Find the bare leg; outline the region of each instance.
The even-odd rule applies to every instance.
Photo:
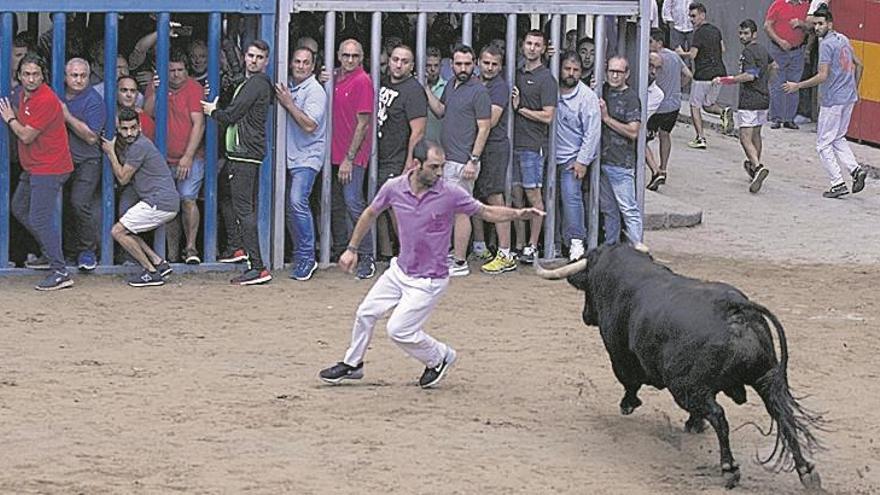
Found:
[[[456,214],[455,217],[453,247],[455,258],[458,260],[462,260],[466,259],[468,243],[471,235],[471,224],[470,219],[467,215],[461,214]]]
[[[139,236],[131,233],[120,223],[116,223],[111,230],[111,235],[134,259],[140,263],[142,267],[151,272],[155,272],[156,269],[152,261],[158,257],[146,244]],[[152,257],[147,254],[151,253]]]
[[[701,112],[701,108],[698,106],[691,105],[691,114],[696,134],[700,138],[704,137],[703,130],[703,122]]]
[[[760,163],[761,158],[762,154],[762,137],[761,133],[762,129],[762,126],[758,126],[753,128],[752,137],[753,145],[757,152],[757,157]]]
[[[531,206],[543,211],[544,207],[541,188],[530,188],[525,190],[526,196]],[[537,246],[541,233],[541,228],[543,221],[542,217],[537,216],[530,219],[530,245]]]
[[[200,221],[200,212],[195,200],[181,200],[181,206],[183,221],[183,229],[186,241],[186,250],[195,252],[198,229]]]
[[[671,143],[671,133],[661,130],[659,132],[660,165],[659,170],[662,172],[666,172],[671,151],[672,146]]]
[[[740,142],[747,158],[751,163],[753,168],[756,168],[760,163],[760,152],[755,148],[753,134],[755,129],[748,127],[740,127],[739,134]]]
[[[526,235],[525,222],[522,220],[518,220],[513,222],[516,235],[516,249],[521,250],[525,244]],[[514,185],[512,188],[511,198],[513,208],[522,208],[524,205],[524,191],[520,185]]]
[[[646,153],[646,162],[652,173],[652,175],[656,175],[660,171],[656,162],[656,159],[653,152],[650,147],[646,145],[645,151]]]
[[[510,249],[510,222],[502,222],[494,224],[498,239],[498,249]],[[495,206],[503,206],[505,205],[503,194],[493,194],[486,198],[486,203]],[[475,233],[475,240],[477,240],[476,231]],[[474,223],[476,229],[476,222],[475,224]]]
[[[181,225],[181,215],[177,215],[174,219],[166,224],[166,254],[168,259],[174,262],[180,261],[180,241],[182,228]]]

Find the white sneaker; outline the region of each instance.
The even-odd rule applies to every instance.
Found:
[[[649,248],[643,243],[639,242],[634,244],[634,249],[639,252],[647,254],[649,253]]]
[[[585,252],[584,244],[583,240],[579,239],[572,239],[570,247],[570,253],[569,257],[570,261],[575,261],[579,259],[584,256]]]
[[[462,264],[456,263],[458,262],[453,262],[449,268],[449,276],[451,277],[468,276],[470,273],[469,264],[466,262]]]

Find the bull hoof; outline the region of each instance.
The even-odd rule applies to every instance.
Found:
[[[741,475],[740,471],[738,466],[734,465],[722,465],[722,472],[725,482],[725,488],[730,489],[735,488],[739,483]]]
[[[698,434],[705,432],[705,421],[701,418],[696,418],[692,416],[685,422],[685,431],[689,433]]]
[[[636,397],[631,397],[625,396],[622,400],[620,404],[620,411],[622,415],[629,415],[633,413],[635,409],[642,405],[642,401]]]
[[[814,466],[810,466],[809,470],[803,473],[799,472],[798,474],[801,482],[808,491],[814,493],[825,493],[821,486],[821,478]]]

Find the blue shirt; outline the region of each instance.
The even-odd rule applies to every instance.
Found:
[[[314,132],[308,133],[300,127],[290,114],[286,112],[287,118],[287,169],[306,167],[319,171],[323,165],[326,149],[326,121],[325,114],[327,99],[326,93],[324,89],[314,76],[310,76],[299,84],[294,86],[292,79],[289,83],[294,105],[304,112],[307,116],[318,124]]]
[[[106,122],[106,109],[103,99],[94,88],[90,86],[85,90],[69,99],[65,96],[63,100],[72,116],[82,121],[96,134],[100,136]],[[76,164],[91,159],[102,159],[102,152],[99,144],[90,145],[78,137],[72,130],[68,129],[69,146],[72,158]]]
[[[597,157],[601,130],[601,119],[598,96],[580,80],[572,93],[564,94],[560,91],[555,117],[556,121],[556,164],[566,164],[576,159],[580,164],[589,165]]]
[[[827,64],[829,68],[828,78],[820,86],[820,106],[827,107],[856,103],[858,99],[858,93],[856,85],[854,55],[849,39],[845,36],[835,31],[830,31],[820,40],[818,64]]]

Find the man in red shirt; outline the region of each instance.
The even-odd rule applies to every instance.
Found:
[[[172,169],[180,196],[182,215],[169,222],[167,231],[168,259],[173,262],[180,260],[179,252],[180,248],[181,216],[186,243],[183,260],[188,264],[197,264],[201,263],[196,246],[197,235],[200,219],[200,213],[196,203],[204,177],[205,161],[204,149],[201,145],[205,127],[205,119],[200,103],[204,92],[203,87],[188,75],[187,56],[183,51],[175,50],[170,54],[168,81],[167,152],[167,160]],[[150,112],[155,106],[155,90],[147,94],[145,108]]]
[[[771,41],[768,47],[768,52],[778,66],[777,75],[770,83],[770,120],[772,129],[783,127],[790,129],[799,129],[794,121],[798,105],[798,93],[787,94],[782,89],[782,84],[786,81],[799,81],[804,67],[804,44],[807,32],[812,26],[806,19],[811,2],[804,0],[774,0],[767,13],[764,25],[767,34]]]
[[[36,286],[36,290],[55,290],[72,286],[74,282],[66,269],[61,247],[60,224],[60,212],[57,206],[61,199],[62,188],[73,170],[73,165],[61,101],[45,82],[48,75],[48,66],[43,58],[33,53],[28,53],[22,59],[19,65],[18,77],[23,89],[17,110],[12,106],[7,98],[0,98],[0,117],[16,136],[19,141],[18,150],[23,170],[11,204],[12,213],[31,233],[40,244],[42,255],[38,261],[29,265],[33,268],[51,269],[52,273]]]
[[[371,127],[374,93],[372,80],[362,67],[363,51],[361,44],[353,39],[347,39],[340,44],[338,52],[340,66],[335,75],[332,115],[333,119],[331,158],[334,170],[332,182],[332,231],[334,252],[340,253],[344,250],[350,233],[349,226],[355,224],[366,206],[363,189],[372,143],[367,137]],[[371,234],[367,233],[357,248],[360,259],[356,274],[359,279],[369,279],[375,275]]]

